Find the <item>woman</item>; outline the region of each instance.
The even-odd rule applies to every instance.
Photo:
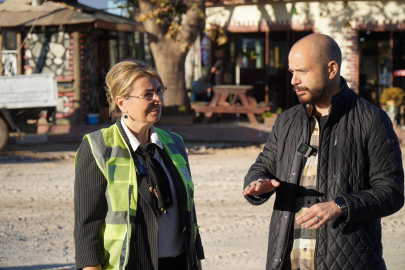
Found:
[[[194,187],[191,179],[187,155],[181,137],[176,134],[157,129],[152,125],[160,119],[166,88],[157,72],[141,62],[126,60],[115,65],[106,76],[107,94],[110,104],[110,113],[118,107],[123,113],[123,117],[110,127],[86,135],[77,153],[75,161],[75,224],[74,235],[76,251],[76,265],[78,269],[135,269],[139,270],[194,269],[201,269],[201,260],[205,258],[198,229],[194,205],[193,193]]]

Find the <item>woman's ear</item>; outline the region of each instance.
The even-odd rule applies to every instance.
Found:
[[[121,109],[119,110],[123,111],[125,110],[126,100],[126,99],[120,96],[117,96],[115,99],[117,106]]]

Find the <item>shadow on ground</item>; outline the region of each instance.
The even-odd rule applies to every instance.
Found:
[[[76,265],[74,264],[52,264],[48,265],[44,265],[24,266],[18,266],[12,267],[14,266],[8,267],[0,267],[0,270],[44,270],[72,270],[76,269]]]
[[[73,160],[76,152],[80,145],[76,143],[68,144],[52,144],[46,143],[48,144],[24,145],[7,145],[0,153],[0,164],[31,163],[43,162],[56,161],[69,160]]]

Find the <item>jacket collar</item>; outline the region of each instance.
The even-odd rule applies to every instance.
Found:
[[[341,79],[341,84],[342,86],[341,91],[332,96],[331,101],[331,107],[333,108],[337,106],[341,101],[346,99],[349,96],[350,92],[354,92],[348,87],[346,80],[342,77],[340,77]]]
[[[135,153],[136,150],[141,144],[137,138],[135,136],[129,129],[126,125],[122,118],[121,117],[120,123],[126,135],[129,140],[130,145]],[[158,145],[162,150],[163,148],[163,146],[153,125],[150,128],[149,132],[150,136],[150,143],[151,143]]]
[[[329,109],[329,115],[333,112],[333,108],[335,108],[339,105],[341,101],[346,99],[352,90],[348,87],[346,80],[341,76],[341,91],[340,91],[331,97],[331,106]],[[302,104],[303,110],[305,111],[305,115],[308,117],[312,117],[313,105],[311,104],[306,105]]]

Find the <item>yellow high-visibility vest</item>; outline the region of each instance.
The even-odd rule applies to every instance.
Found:
[[[137,177],[134,163],[131,157],[131,153],[129,147],[119,131],[118,126],[115,124],[108,128],[99,130],[89,134],[85,135],[90,145],[94,157],[98,166],[107,180],[107,190],[106,194],[108,209],[105,221],[102,227],[102,232],[104,244],[104,262],[103,269],[115,269],[119,270],[124,269],[128,262],[129,250],[129,242],[131,238],[131,225],[129,216],[136,216],[138,197]],[[161,141],[164,148],[173,162],[183,181],[187,192],[187,212],[189,212],[189,217],[188,224],[191,228],[189,237],[195,241],[198,227],[195,223],[194,216],[193,198],[194,188],[190,172],[187,156],[182,139],[178,134],[166,132],[156,127],[156,131]],[[77,153],[75,159],[75,167],[77,160]]]

